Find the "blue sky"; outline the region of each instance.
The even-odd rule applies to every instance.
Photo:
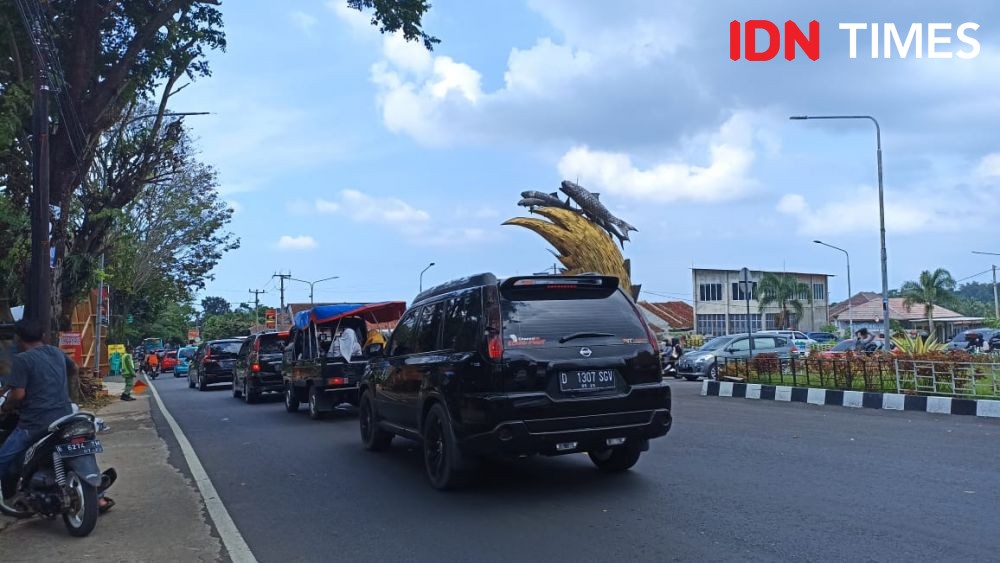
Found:
[[[502,275],[537,272],[554,262],[546,243],[535,234],[500,223],[525,211],[515,205],[523,189],[555,190],[562,178],[577,180],[638,229],[625,251],[648,300],[691,299],[691,265],[830,272],[833,299],[847,295],[842,255],[811,243],[817,237],[851,251],[854,291],[880,287],[873,129],[866,123],[789,122],[790,114],[872,113],[883,125],[890,285],[897,286],[925,269],[944,266],[960,279],[990,267],[970,250],[1000,250],[992,225],[1000,218],[1000,111],[1000,7],[991,2],[867,2],[718,1],[713,3],[575,0],[436,0],[424,25],[443,41],[431,54],[396,37],[383,37],[340,0],[244,1],[223,4],[229,49],[212,55],[213,76],[197,82],[176,99],[174,110],[214,112],[212,116],[189,118],[205,160],[218,168],[223,192],[236,211],[231,228],[242,238],[242,248],[225,256],[204,295],[220,295],[235,303],[251,299],[247,289],[268,289],[263,302],[277,305],[278,293],[270,274],[280,270],[304,280],[341,276],[316,288],[318,301],[413,299],[421,268],[433,260],[424,285],[485,270]],[[846,36],[838,22],[979,22],[980,55],[974,59],[848,59]],[[728,21],[754,18],[822,22],[822,54],[819,61],[732,62],[728,57]],[[306,301],[307,286],[290,282],[288,300]]]

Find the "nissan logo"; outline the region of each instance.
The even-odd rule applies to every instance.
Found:
[[[588,358],[592,355],[592,351],[590,348],[586,347],[582,347],[579,351],[580,355],[586,358]]]

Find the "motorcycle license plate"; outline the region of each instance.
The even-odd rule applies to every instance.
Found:
[[[68,458],[95,454],[104,452],[100,440],[84,441],[77,444],[63,444],[56,446],[56,452],[63,458]]]
[[[559,373],[560,391],[594,391],[615,388],[615,370],[589,370],[585,371],[568,371]]]

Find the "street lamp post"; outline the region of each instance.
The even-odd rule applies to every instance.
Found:
[[[997,265],[992,265],[993,287],[995,311],[995,318],[1000,319],[1000,294],[998,294],[997,275]],[[973,251],[973,254],[997,256],[1000,256],[1000,253]]]
[[[853,320],[852,301],[853,295],[851,287],[851,278],[850,259],[849,254],[846,250],[830,244],[828,244],[819,240],[814,240],[813,242],[845,253],[847,264],[848,303],[849,323],[850,334],[853,338],[854,333],[853,326]]]
[[[422,270],[420,274],[419,291],[422,292],[422,279],[425,272],[429,269],[435,265],[435,262],[430,262],[427,267],[426,267]]]
[[[309,281],[288,277],[288,279],[309,285],[310,290],[309,291],[310,305],[314,305],[314,289],[315,285],[321,282],[339,279],[339,276],[333,276],[313,281]]]
[[[880,238],[881,266],[884,334],[887,341],[891,338],[889,307],[889,299],[886,244],[885,217],[881,136],[880,125],[874,117],[867,115],[843,115],[813,116],[804,115],[800,116],[791,116],[790,120],[829,120],[866,119],[871,121],[876,128],[878,196],[879,202]]]

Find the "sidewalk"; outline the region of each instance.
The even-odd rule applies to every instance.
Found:
[[[60,517],[53,521],[37,518],[19,521],[0,515],[0,559],[6,562],[25,561],[91,560],[112,562],[215,561],[225,560],[221,544],[207,523],[202,500],[190,480],[168,463],[168,447],[155,430],[150,411],[150,398],[147,392],[131,402],[116,401],[98,413],[111,428],[110,432],[99,435],[105,449],[99,460],[101,468],[115,467],[120,477],[108,494],[118,503],[109,513],[100,517],[96,529],[89,537],[81,539],[69,537]],[[108,389],[115,396],[115,389]]]

